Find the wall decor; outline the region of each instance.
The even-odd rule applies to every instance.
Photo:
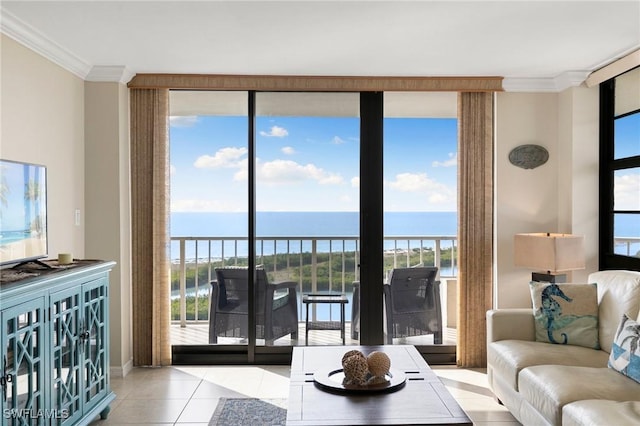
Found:
[[[532,169],[540,166],[544,164],[548,161],[549,155],[548,151],[543,146],[532,144],[526,144],[515,147],[509,154],[509,161],[516,166],[525,169]]]

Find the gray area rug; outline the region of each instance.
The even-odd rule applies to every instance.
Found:
[[[252,426],[280,426],[285,425],[287,412],[286,407],[287,399],[265,399],[265,400],[254,398],[220,398],[214,414],[209,422],[209,426],[219,425],[224,426],[239,426],[243,425]]]

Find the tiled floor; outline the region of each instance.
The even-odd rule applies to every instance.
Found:
[[[135,424],[168,425],[207,425],[215,409],[220,397],[252,397],[270,399],[287,398],[289,389],[289,366],[212,366],[182,367],[176,366],[161,368],[136,368],[124,378],[112,378],[112,388],[117,396],[107,420],[95,420],[90,426]],[[459,369],[454,366],[432,366],[445,385],[476,425],[509,426],[519,424],[505,408],[496,403],[487,387],[486,374],[481,370]]]

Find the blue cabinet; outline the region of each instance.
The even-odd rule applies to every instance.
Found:
[[[27,270],[25,278],[0,285],[0,325],[3,331],[0,340],[1,358],[0,373],[1,396],[0,401],[2,425],[68,425],[87,424],[98,415],[105,419],[115,395],[110,389],[109,366],[109,285],[108,274],[115,263],[98,261],[77,261],[73,266],[62,269],[44,270]]]

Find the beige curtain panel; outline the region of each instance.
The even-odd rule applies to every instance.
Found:
[[[131,122],[131,148],[132,266],[133,363],[137,366],[159,366],[171,364],[170,337],[170,307],[169,216],[169,156],[168,141],[169,93],[167,89],[131,89],[130,94]]]
[[[459,274],[458,279],[458,331],[457,364],[461,367],[486,367],[486,311],[492,308],[493,268],[493,93],[460,93],[458,104],[459,109],[458,184],[459,188],[458,211]]]

